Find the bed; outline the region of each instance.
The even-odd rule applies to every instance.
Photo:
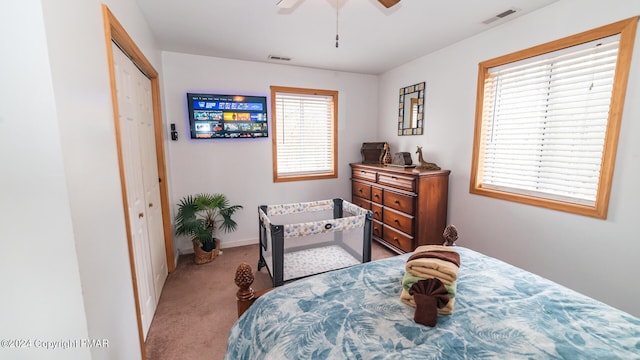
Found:
[[[259,297],[230,329],[225,359],[455,359],[463,358],[482,359],[640,359],[640,319],[531,273],[464,247],[455,247],[460,256],[455,309],[451,315],[438,315],[436,325],[430,328],[413,321],[415,309],[404,304],[399,298],[406,262],[411,254],[404,254],[302,279],[272,290]]]

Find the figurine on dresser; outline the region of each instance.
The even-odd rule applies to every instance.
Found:
[[[418,160],[419,164],[416,168],[416,169],[425,170],[441,170],[441,169],[437,164],[429,162],[426,162],[423,157],[422,151],[422,147],[417,145],[417,149],[416,154],[418,154]]]
[[[384,151],[383,164],[391,164],[392,160],[390,149],[388,143],[384,143]]]

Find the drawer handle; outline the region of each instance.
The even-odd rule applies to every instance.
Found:
[[[397,237],[394,237],[393,240],[398,243],[399,243],[399,241]]]
[[[374,213],[375,215],[379,215],[381,214],[377,211],[375,211]]]
[[[395,204],[399,204],[400,203],[397,199],[395,200],[394,201]]]
[[[377,194],[374,195],[375,198],[379,198],[379,195]]]
[[[362,189],[358,189],[358,191],[359,193],[363,193],[363,190]]]
[[[398,219],[394,219],[394,222],[398,224],[399,224],[399,220]]]

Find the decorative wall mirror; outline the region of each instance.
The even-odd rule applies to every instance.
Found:
[[[425,81],[417,84],[401,88],[399,92],[398,125],[398,135],[423,135],[423,121],[424,99]]]

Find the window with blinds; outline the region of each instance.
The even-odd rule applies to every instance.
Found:
[[[635,35],[635,18],[554,42],[485,62],[480,64],[478,98],[471,192],[536,205],[603,218],[605,218],[622,107],[633,43],[623,31],[631,25]]]
[[[338,95],[337,91],[281,87],[271,86],[273,138],[274,182],[332,178],[337,177],[337,137],[336,133],[337,123],[337,100]]]

